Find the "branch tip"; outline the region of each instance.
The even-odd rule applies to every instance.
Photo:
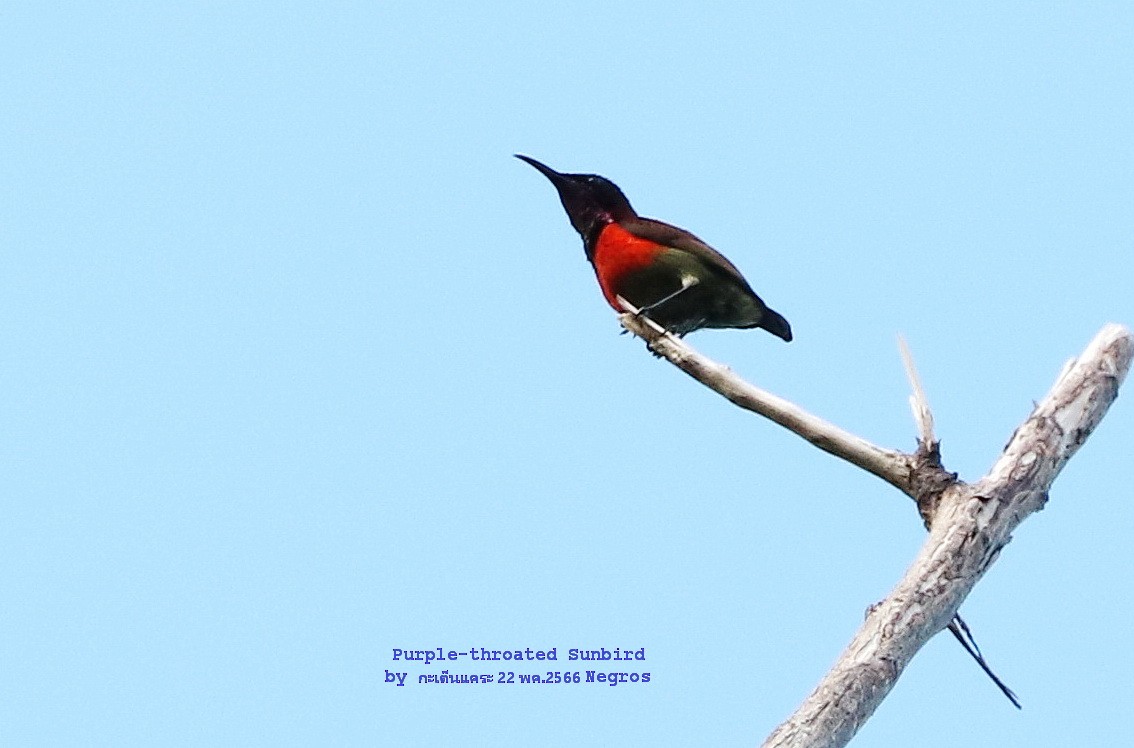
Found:
[[[923,389],[918,372],[911,353],[904,337],[898,333],[898,341],[901,358],[912,390],[909,401],[914,420],[918,431],[919,446],[926,450],[932,451],[938,443],[934,434],[934,423],[932,413]]]

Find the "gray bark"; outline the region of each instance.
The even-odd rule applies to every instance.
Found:
[[[1106,325],[1078,358],[1067,365],[1053,387],[1011,438],[990,472],[975,483],[963,483],[941,466],[927,405],[908,361],[915,392],[915,414],[920,407],[918,451],[910,454],[879,448],[753,386],[643,318],[623,314],[622,325],[646,341],[650,348],[690,375],[742,407],[765,416],[825,450],[880,477],[914,498],[929,530],[927,540],[902,579],[884,601],[872,607],[853,640],[803,704],[765,740],[764,748],[833,748],[846,745],[883,700],[913,656],[932,637],[950,625],[961,604],[1011,539],[1011,534],[1026,517],[1044,507],[1053,481],[1105,415],[1130,367],[1134,348],[1134,337],[1126,327]]]

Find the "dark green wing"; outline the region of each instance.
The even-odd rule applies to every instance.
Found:
[[[622,227],[631,233],[645,239],[688,252],[699,258],[708,265],[730,276],[751,293],[755,294],[737,267],[724,256],[693,234],[670,224],[650,218],[636,217],[618,222]]]

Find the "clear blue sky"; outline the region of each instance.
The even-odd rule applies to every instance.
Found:
[[[760,331],[697,332],[689,342],[762,386],[884,446],[912,448],[914,435],[895,335],[907,336],[925,380],[949,468],[978,478],[1062,367],[1107,321],[1134,323],[1134,8],[1128,3],[508,3],[6,3],[0,15],[0,568],[0,740],[7,745],[438,745],[754,745],[793,710],[850,639],[867,605],[885,596],[923,540],[914,507],[895,491],[716,397],[620,334],[549,183],[511,153],[615,179],[640,211],[690,228],[729,256],[796,330],[790,346]],[[1130,598],[1134,412],[1127,392],[962,609],[990,660],[1025,703],[1016,712],[946,634],[928,644],[854,745],[1121,745],[1134,729]],[[649,685],[387,686],[384,671],[438,672],[391,662],[393,648],[594,648],[646,648]]]

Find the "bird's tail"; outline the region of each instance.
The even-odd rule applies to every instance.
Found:
[[[791,341],[793,337],[790,325],[784,317],[770,308],[766,308],[757,326],[766,330],[787,342]]]

